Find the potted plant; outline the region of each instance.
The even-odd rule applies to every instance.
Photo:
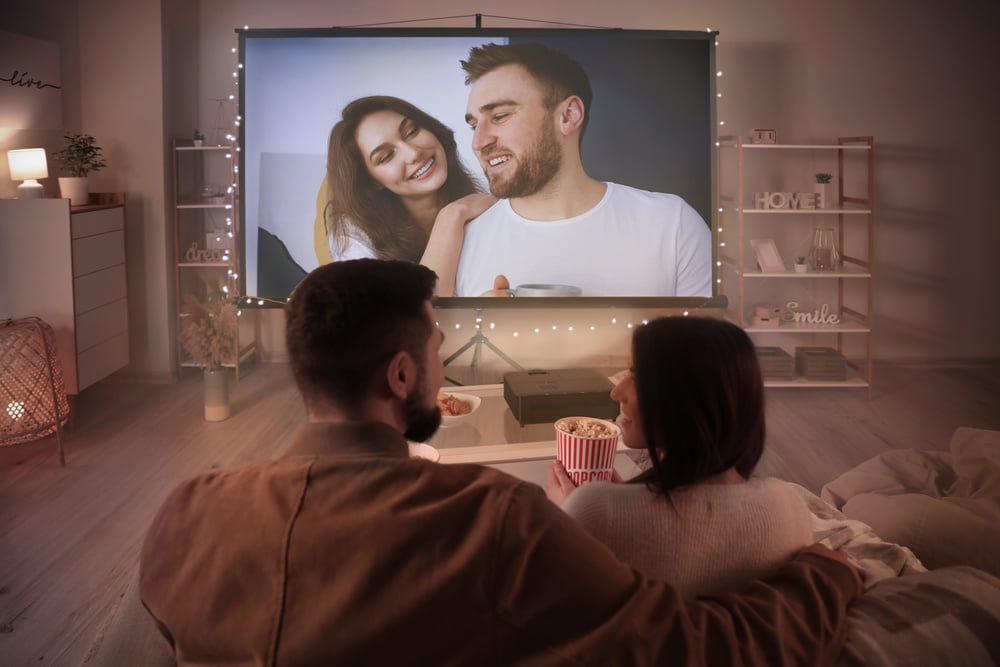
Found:
[[[807,262],[805,256],[797,256],[794,266],[795,273],[796,272],[802,273],[807,272],[808,267]]]
[[[67,144],[51,156],[72,176],[58,178],[61,196],[70,199],[72,205],[82,205],[87,203],[89,191],[88,180],[89,173],[100,170],[106,166],[100,147],[96,145],[94,137],[88,134],[68,134],[63,136]]]
[[[832,175],[828,173],[816,173],[816,183],[814,186],[814,191],[816,195],[816,208],[828,208],[832,200]]]
[[[195,130],[193,136],[193,144],[195,147],[199,147],[203,146],[204,141],[205,137],[199,130]]]
[[[224,298],[213,299],[207,305],[191,294],[185,294],[179,335],[182,347],[193,362],[203,369],[205,382],[205,420],[210,421],[221,421],[229,417],[230,411],[228,391],[228,370],[222,364],[235,359],[237,342],[237,310],[235,304]]]

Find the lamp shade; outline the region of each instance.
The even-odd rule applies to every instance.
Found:
[[[7,155],[10,172],[11,180],[26,180],[44,178],[48,177],[46,154],[45,149],[41,148],[22,149],[10,150]]]
[[[44,197],[44,187],[35,179],[46,178],[48,174],[45,150],[41,148],[32,148],[30,149],[17,149],[8,151],[8,162],[12,180],[21,180],[24,182],[17,188],[19,200]]]

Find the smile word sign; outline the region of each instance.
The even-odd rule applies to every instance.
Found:
[[[823,193],[811,192],[754,192],[754,208],[759,209],[809,209],[826,208]]]
[[[785,311],[781,317],[783,321],[801,324],[840,324],[840,315],[831,312],[828,304],[824,304],[819,308],[810,313],[799,311],[800,303],[793,301],[789,301],[786,305]]]

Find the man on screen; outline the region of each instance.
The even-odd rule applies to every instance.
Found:
[[[474,131],[473,148],[488,179],[491,193],[503,199],[467,225],[456,277],[456,296],[477,296],[497,287],[530,283],[552,283],[579,286],[584,296],[711,296],[711,232],[701,216],[678,195],[649,192],[614,183],[597,181],[586,173],[581,158],[581,140],[588,121],[592,92],[587,74],[578,63],[561,53],[537,44],[488,44],[473,48],[462,66],[471,89],[465,118]],[[641,131],[645,128],[621,128],[625,131]]]

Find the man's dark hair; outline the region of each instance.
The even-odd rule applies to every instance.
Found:
[[[733,467],[743,478],[749,478],[763,453],[765,434],[765,415],[763,381],[753,342],[741,328],[722,319],[690,317],[664,317],[634,330],[632,348],[634,378],[642,429],[647,441],[652,467],[636,479],[665,494],[678,487],[694,483]]]
[[[435,324],[427,316],[423,305],[431,299],[437,278],[433,271],[422,265],[399,260],[359,259],[329,263],[313,270],[294,290],[286,307],[286,342],[292,373],[307,406],[332,403],[349,412],[355,411],[366,394],[374,374],[398,352],[405,351],[423,364],[427,340]]]
[[[502,66],[513,64],[522,66],[538,83],[541,89],[543,101],[547,109],[552,110],[561,102],[571,95],[576,95],[583,101],[584,117],[580,133],[581,139],[588,123],[593,95],[589,78],[581,65],[567,55],[543,45],[518,43],[502,45],[490,43],[471,48],[468,60],[461,61],[461,65],[466,74],[466,84],[473,83],[486,74]]]

